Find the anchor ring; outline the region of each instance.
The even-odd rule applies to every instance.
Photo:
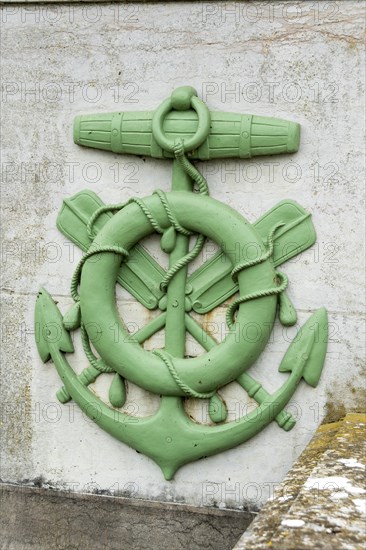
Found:
[[[192,88],[187,86],[176,89],[169,98],[162,102],[153,115],[152,124],[152,133],[154,138],[160,147],[168,152],[174,152],[175,141],[168,138],[165,133],[163,127],[164,119],[169,112],[174,109],[182,111],[192,108],[198,114],[198,124],[196,132],[193,136],[183,139],[183,148],[184,152],[189,152],[199,147],[207,138],[210,131],[210,125],[211,119],[209,110],[206,104],[197,97],[197,92]]]

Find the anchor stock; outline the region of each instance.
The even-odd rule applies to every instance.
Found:
[[[210,131],[204,142],[198,147],[188,153],[189,158],[199,160],[227,158],[250,158],[258,156],[298,152],[300,137],[300,125],[294,122],[273,118],[253,115],[218,112],[212,112]],[[81,115],[75,118],[74,127],[74,142],[79,145],[119,153],[170,159],[174,158],[174,154],[163,149],[156,141],[152,128],[154,112],[136,111]],[[172,141],[180,138],[189,139],[196,133],[198,125],[198,115],[194,110],[180,111],[175,110],[168,113],[163,122],[163,130]]]

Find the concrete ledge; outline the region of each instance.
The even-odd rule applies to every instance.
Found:
[[[177,504],[169,504],[117,497],[72,493],[15,485],[2,484],[0,488],[1,492],[1,518],[0,522],[1,542],[0,548],[10,550],[34,549],[41,550],[86,548],[93,550],[105,549],[112,550],[140,550],[145,547],[154,550],[194,550],[198,549],[221,550],[230,549],[254,517],[246,512],[193,507]]]
[[[365,434],[366,414],[348,414],[342,421],[321,426],[307,448],[302,454],[282,483],[271,501],[267,503],[250,527],[235,546],[234,550],[247,550],[268,548],[288,550],[294,549],[298,550],[311,548],[324,549],[332,548],[354,550],[365,548],[365,528],[366,524],[365,511]]]

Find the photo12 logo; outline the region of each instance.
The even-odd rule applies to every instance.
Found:
[[[61,23],[76,24],[81,21],[83,21],[89,24],[93,24],[107,20],[116,22],[129,24],[138,23],[141,5],[127,2],[122,4],[117,3],[107,4],[75,4],[71,3],[37,4],[25,5],[27,4],[9,4],[2,7],[1,14],[1,20],[3,24],[18,22],[22,24],[52,24]]]
[[[243,22],[248,23],[255,23],[260,22],[273,23],[276,21],[283,20],[288,24],[297,24],[301,22],[337,22],[342,15],[340,12],[340,2],[333,1],[329,2],[276,2],[203,2],[201,11],[202,21],[205,24],[223,25]]]
[[[16,81],[2,81],[2,103],[13,103],[15,102],[37,104],[53,104],[57,103],[68,104],[72,104],[78,101],[83,101],[88,104],[96,104],[104,101],[117,103],[134,104],[139,102],[138,94],[140,90],[139,85],[135,82],[114,82],[108,86],[94,81],[86,82],[75,82],[71,81],[65,82],[44,82],[36,81],[32,82]]]
[[[248,103],[253,104],[259,102],[266,102],[272,104],[281,102],[290,103],[296,103],[302,101],[317,103],[338,103],[339,86],[337,82],[328,82],[323,80],[321,81],[306,82],[291,81],[279,82],[269,81],[265,82],[259,81],[240,82],[212,81],[202,83],[202,97],[206,101],[213,97],[217,98],[223,103]]]

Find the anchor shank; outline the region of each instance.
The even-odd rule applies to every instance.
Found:
[[[184,357],[185,353],[186,332],[185,325],[185,293],[187,274],[187,266],[183,266],[174,276],[170,282],[167,291],[167,304],[165,334],[165,350],[175,357]],[[191,179],[175,160],[173,164],[172,187],[173,191],[192,191],[193,184]],[[169,267],[171,267],[189,252],[189,237],[178,233],[175,246],[169,257]]]

